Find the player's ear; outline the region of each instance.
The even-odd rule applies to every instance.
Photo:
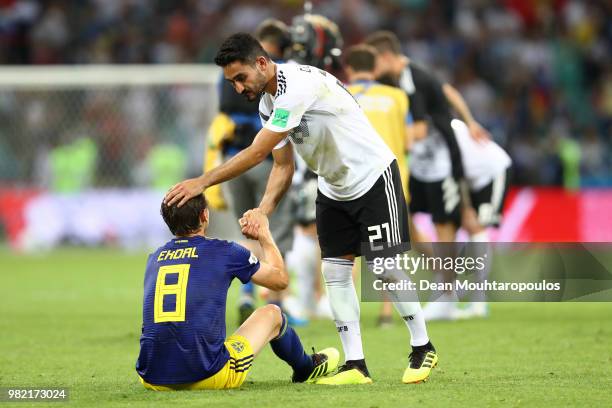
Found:
[[[262,72],[264,72],[266,69],[268,65],[268,61],[265,56],[260,56],[256,58],[255,64],[258,69]]]
[[[206,208],[202,210],[200,214],[200,222],[203,223],[208,223],[209,221],[209,212],[208,208]]]

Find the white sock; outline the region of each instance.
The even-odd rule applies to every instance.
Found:
[[[292,266],[297,278],[297,298],[302,309],[309,314],[314,314],[316,310],[315,291],[314,285],[315,281],[315,275],[317,272],[317,262],[319,262],[319,255],[316,241],[302,233],[297,232],[295,235],[292,253],[293,253]]]
[[[393,302],[395,308],[407,325],[411,338],[410,342],[412,346],[419,346],[427,344],[429,341],[424,317],[421,306],[416,293],[410,293],[410,297],[414,297],[413,301],[402,301],[401,299],[406,300],[407,293],[402,294],[395,291],[388,291],[390,297]],[[410,280],[409,276],[401,270],[387,270],[382,276],[389,275],[388,277],[393,276],[395,281],[404,280]],[[370,271],[372,265],[369,264]]]
[[[414,302],[394,302],[394,306],[406,324],[410,333],[411,338],[410,342],[411,346],[421,346],[427,344],[429,341],[425,320],[420,303]],[[418,310],[414,310],[417,308],[418,306]]]
[[[487,279],[492,262],[492,252],[490,246],[484,244],[489,242],[489,236],[486,229],[470,236],[470,241],[474,243],[480,243],[475,247],[479,248],[478,252],[483,252],[480,250],[484,250],[484,253],[479,253],[475,255],[480,257],[486,255],[484,258],[485,267],[480,271],[475,272],[475,281],[479,282],[483,282]],[[486,295],[484,291],[475,291],[471,296],[471,302],[486,302]]]
[[[345,360],[357,360],[364,359],[359,322],[360,316],[359,302],[357,296],[354,286],[351,273],[353,264],[352,261],[336,258],[324,258],[322,265],[322,272],[325,282],[331,308],[338,332],[342,343],[345,356]]]
[[[336,319],[335,323],[340,336],[345,356],[345,361],[354,360],[359,360],[364,359],[364,355],[362,345],[360,327],[359,321],[341,322]]]

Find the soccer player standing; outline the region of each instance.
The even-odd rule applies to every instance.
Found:
[[[209,215],[205,198],[200,194],[189,200],[181,207],[162,203],[161,213],[170,230],[176,237],[150,255],[147,264],[144,282],[143,321],[139,358],[135,367],[145,388],[159,391],[236,388],[244,382],[255,357],[269,342],[273,352],[293,368],[292,382],[312,382],[334,369],[338,365],[339,353],[335,348],[329,348],[312,355],[306,354],[296,333],[287,323],[286,317],[276,305],[267,305],[256,310],[229,338],[225,339],[226,321],[225,316],[227,292],[234,277],[245,283],[250,281],[273,290],[282,290],[287,287],[288,277],[281,254],[272,237],[267,218],[262,212],[248,211],[240,223],[250,225],[249,235],[259,241],[264,258],[261,262],[249,251],[235,243],[206,237]]]
[[[376,49],[366,44],[351,46],[344,54],[345,69],[349,83],[347,89],[351,92],[358,102],[374,128],[394,154],[398,163],[404,193],[407,197],[408,179],[408,167],[406,156],[410,142],[408,129],[409,115],[408,111],[409,103],[406,93],[401,89],[379,83],[375,80],[376,58]],[[382,304],[381,310],[378,320],[378,327],[384,327],[392,325],[392,306],[386,299]]]
[[[398,248],[409,241],[407,210],[397,163],[393,154],[373,128],[353,97],[333,75],[313,67],[294,64],[274,64],[259,44],[250,34],[237,33],[224,40],[214,61],[223,68],[225,78],[233,84],[237,92],[252,100],[262,93],[260,111],[264,126],[251,145],[223,164],[199,177],[178,183],[166,195],[165,202],[182,204],[208,187],[232,179],[260,162],[272,151],[274,161],[266,192],[257,210],[267,214],[271,213],[290,185],[294,169],[292,144],[311,170],[318,175],[317,228],[323,260],[322,270],[334,317],[344,350],[346,362],[334,376],[318,380],[322,384],[358,384],[371,382],[363,353],[359,321],[360,309],[351,274],[355,256],[361,255],[361,244],[387,243]],[[406,322],[411,335],[412,352],[402,380],[407,383],[419,382],[427,379],[438,358],[428,336],[419,302],[397,302],[396,307]],[[242,231],[248,233],[249,224]]]

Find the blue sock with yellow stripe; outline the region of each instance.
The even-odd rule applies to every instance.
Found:
[[[290,365],[298,376],[308,376],[312,371],[314,367],[314,364],[310,355],[306,354],[297,333],[287,323],[286,315],[283,312],[282,317],[282,323],[280,332],[278,336],[270,342],[271,347],[274,353],[281,359]]]

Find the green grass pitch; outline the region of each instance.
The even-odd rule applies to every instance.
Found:
[[[365,386],[325,387],[290,383],[290,369],[267,349],[257,358],[245,385],[240,390],[161,393],[147,391],[139,384],[134,369],[141,323],[141,289],[145,255],[106,250],[65,249],[46,255],[24,257],[0,250],[0,387],[70,387],[69,406],[218,407],[411,407],[434,406],[608,406],[612,404],[610,389],[612,382],[612,303],[520,304],[493,304],[491,317],[485,320],[431,323],[428,331],[439,352],[440,362],[428,384],[403,385],[400,380],[409,353],[407,329],[398,317],[394,328],[381,330],[375,327],[377,304],[362,304],[362,327],[364,347],[374,384]],[[306,348],[333,346],[341,349],[339,338],[331,321],[316,321],[298,331]],[[235,307],[236,289],[234,285],[228,303],[228,334],[235,329],[236,314]],[[50,404],[32,403],[38,407]],[[51,403],[55,408],[63,403]]]

